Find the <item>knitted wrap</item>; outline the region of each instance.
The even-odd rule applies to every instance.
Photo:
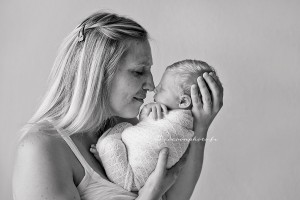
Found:
[[[159,153],[163,147],[169,147],[169,155],[167,165],[168,169],[178,162],[186,150],[194,134],[193,129],[193,118],[190,110],[172,110],[163,119],[157,120],[153,120],[152,117],[148,117],[134,126],[128,123],[122,123],[118,124],[102,135],[99,139],[96,146],[104,168],[109,179],[120,186],[129,191],[137,191],[141,189],[149,176],[153,171],[157,165]]]

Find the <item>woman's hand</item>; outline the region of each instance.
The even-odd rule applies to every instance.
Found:
[[[167,114],[167,107],[165,105],[158,103],[148,103],[142,108],[139,117],[139,121],[141,121],[145,118],[151,116],[154,120],[161,119],[163,118],[164,114]]]
[[[204,73],[203,76],[198,77],[197,81],[198,83],[198,88],[195,84],[191,88],[191,96],[193,104],[192,112],[194,117],[194,127],[195,137],[200,138],[205,138],[209,127],[211,123],[221,108],[223,104],[223,88],[217,76],[213,73]],[[200,175],[202,169],[204,154],[205,142],[198,143],[201,145],[197,145],[198,142],[191,142],[190,146],[190,150],[188,158],[184,168],[181,172],[176,182],[167,192],[168,198],[173,199],[181,200],[190,199]],[[198,91],[199,86],[201,96]]]
[[[165,148],[160,151],[158,162],[156,166],[156,168],[152,173],[147,180],[145,184],[139,191],[139,197],[136,199],[158,199],[162,197],[166,192],[175,182],[186,162],[189,151],[189,146],[188,148],[181,158],[174,166],[169,169],[166,168],[167,164],[168,156],[168,148]]]
[[[218,78],[214,72],[209,73],[205,72],[203,76],[199,76],[197,79],[199,90],[200,88],[200,96],[196,85],[192,85],[191,90],[191,95],[193,106],[192,111],[194,118],[194,126],[195,136],[201,136],[197,134],[206,133],[211,123],[223,105],[223,88]]]

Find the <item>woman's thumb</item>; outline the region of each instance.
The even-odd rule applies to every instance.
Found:
[[[166,170],[167,163],[168,159],[169,150],[166,146],[165,148],[163,148],[160,152],[157,165],[156,167],[156,171],[157,170],[162,173]]]

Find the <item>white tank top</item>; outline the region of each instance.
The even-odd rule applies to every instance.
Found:
[[[85,174],[79,185],[77,187],[81,200],[131,200],[137,198],[137,194],[130,192],[115,184],[103,178],[97,173],[93,170],[84,158],[72,140],[69,136],[63,135],[61,134],[63,139],[64,139],[84,168]]]

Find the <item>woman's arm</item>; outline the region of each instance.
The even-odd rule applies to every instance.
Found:
[[[201,76],[197,78],[199,88],[202,96],[202,102],[198,93],[197,87],[194,84],[191,89],[191,95],[193,103],[192,111],[194,118],[194,124],[195,138],[197,139],[206,138],[208,129],[211,123],[221,108],[223,104],[223,89],[221,84],[218,79],[214,73],[209,73],[211,74],[204,73],[202,78]],[[189,153],[187,161],[178,178],[174,184],[167,192],[167,199],[171,200],[174,199],[178,200],[183,199],[190,199],[201,172],[203,162],[205,145],[205,141],[199,141],[201,142],[191,141]],[[207,89],[206,82],[209,87]],[[210,95],[209,89],[212,93]]]
[[[45,199],[68,200],[80,200],[79,194],[73,181],[72,168],[65,155],[64,151],[64,147],[57,137],[53,137],[42,133],[33,133],[25,136],[18,146],[13,175],[13,190],[14,200],[40,200]]]
[[[193,142],[190,144],[188,157],[185,165],[178,177],[178,178],[172,187],[167,191],[166,195],[168,200],[178,199],[178,200],[182,199],[186,200],[190,198],[193,192],[199,177],[202,169],[204,154],[205,142],[200,141],[198,145],[197,142]]]
[[[145,184],[139,191],[139,195],[136,200],[159,200],[166,192],[175,182],[178,177],[179,174],[186,162],[187,158],[187,154],[185,153],[179,161],[171,168],[167,170],[166,165],[167,167],[168,154],[168,150],[169,149],[165,148],[160,151],[160,152],[157,164],[155,169],[148,178]]]

